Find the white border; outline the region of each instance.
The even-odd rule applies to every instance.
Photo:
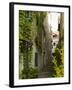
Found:
[[[68,47],[68,41],[69,39],[68,32],[69,27],[68,24],[69,26],[68,22],[69,24],[68,19],[69,16],[68,15],[69,11],[68,8],[58,7],[53,7],[47,6],[49,7],[40,6],[36,6],[22,5],[14,5],[14,85],[18,86],[19,85],[27,85],[42,84],[46,84],[50,83],[48,84],[55,83],[59,83],[68,82],[68,79],[69,75],[68,77],[69,63],[68,49],[69,45]],[[19,10],[23,10],[36,11],[49,11],[60,12],[64,12],[64,77],[60,78],[42,78],[38,79],[40,78],[36,79],[27,79],[19,80],[18,77],[19,73],[18,75],[19,65]]]

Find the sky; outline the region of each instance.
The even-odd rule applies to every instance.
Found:
[[[54,32],[58,30],[58,19],[60,14],[58,13],[52,13],[54,12],[50,13],[48,16],[48,21],[50,26],[51,24],[51,30]]]

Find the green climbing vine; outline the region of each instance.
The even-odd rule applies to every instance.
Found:
[[[23,78],[28,78],[28,75],[29,65],[31,61],[32,55],[32,13],[28,11],[26,11],[20,10],[19,13],[19,53],[22,53],[23,55],[23,70],[21,72],[20,77],[19,75],[20,79]],[[28,71],[24,73],[23,74],[24,71]],[[22,77],[25,76],[27,77]],[[20,58],[19,60],[21,60]]]

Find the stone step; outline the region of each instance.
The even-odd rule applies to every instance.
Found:
[[[47,78],[49,74],[49,72],[42,72],[38,74],[38,78]]]

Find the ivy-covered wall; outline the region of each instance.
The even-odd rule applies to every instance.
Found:
[[[20,10],[19,13],[19,56],[20,54],[19,58],[20,56],[19,61],[20,63],[21,61],[20,66],[19,73],[20,71],[19,76],[20,79],[29,78],[36,78],[38,75],[38,71],[37,67],[32,67],[33,50],[34,43],[35,43],[37,51],[40,52],[42,51],[42,32],[44,28],[43,27],[43,22],[44,18],[46,15],[46,13],[44,12],[36,12],[26,11]],[[21,69],[21,63],[24,63],[22,64],[23,66]]]

